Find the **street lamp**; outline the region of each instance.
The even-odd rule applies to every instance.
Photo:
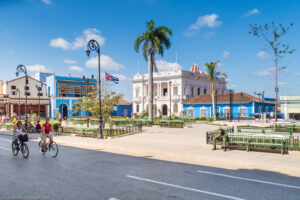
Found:
[[[101,85],[100,62],[100,47],[99,43],[95,40],[93,40],[93,39],[89,41],[87,45],[87,47],[86,54],[89,58],[91,51],[94,51],[98,53],[98,91],[99,109],[99,128],[98,139],[103,138],[102,129],[102,122],[101,105]]]
[[[169,104],[170,108],[170,115],[169,113],[170,116],[169,117],[171,121],[171,86],[172,82],[170,81],[169,80],[169,85],[170,89],[169,93],[170,99],[170,106]]]
[[[16,92],[18,93],[19,99],[19,103],[18,108],[19,106],[18,111],[18,117],[20,120],[20,115],[21,117],[20,112],[20,92],[19,88],[16,88]]]
[[[42,88],[42,84],[41,82],[41,86],[36,85],[36,88],[38,92],[37,94],[39,98],[38,109],[38,120],[40,120],[40,99]]]
[[[25,66],[24,65],[20,65],[17,67],[16,76],[18,77],[20,73],[24,73],[25,75],[25,89],[24,87],[25,91],[25,120],[27,124],[28,115],[27,117],[27,87],[28,81],[27,70]]]
[[[88,88],[90,81],[90,80],[94,79],[94,75],[91,75],[91,79],[87,78],[83,75],[83,80],[85,80],[87,84],[87,85],[86,89],[87,87],[86,95],[88,95]],[[87,127],[89,127],[89,111],[87,114]],[[81,114],[81,109],[80,112]]]

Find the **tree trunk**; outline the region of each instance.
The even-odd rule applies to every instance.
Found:
[[[212,80],[211,83],[211,91],[212,89],[211,94],[212,102],[213,110],[213,114],[214,120],[216,120],[216,116],[215,103],[215,91],[214,84],[214,80]]]
[[[148,108],[149,120],[151,120],[152,122],[153,118],[153,60],[154,60],[153,56],[154,56],[152,52],[149,52],[148,65],[148,102],[149,110]]]

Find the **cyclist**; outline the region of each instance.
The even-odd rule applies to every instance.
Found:
[[[43,145],[41,149],[43,153],[43,150],[44,152],[47,147],[46,141],[48,137],[50,140],[50,142],[53,142],[52,133],[51,135],[52,127],[50,123],[49,124],[50,118],[48,117],[47,116],[46,121],[43,125],[42,130],[41,138],[43,142]]]
[[[13,140],[14,144],[17,144],[19,138],[20,143],[21,142],[28,140],[28,134],[27,129],[23,128],[25,127],[23,126],[21,120],[20,122],[19,120],[14,128],[13,133]],[[17,145],[14,145],[13,148],[15,149]]]

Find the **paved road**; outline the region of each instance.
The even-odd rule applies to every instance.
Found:
[[[0,199],[86,199],[122,200],[163,199],[186,199],[190,200],[197,199],[290,199],[299,199],[300,195],[300,178],[288,176],[276,173],[254,170],[230,170],[219,168],[214,168],[196,165],[192,165],[155,160],[147,157],[143,158],[109,153],[98,151],[89,150],[60,146],[58,158],[53,159],[49,155],[43,156],[39,154],[37,142],[28,142],[30,150],[30,155],[28,159],[23,159],[20,154],[15,158],[10,151],[10,138],[5,136],[0,136]]]

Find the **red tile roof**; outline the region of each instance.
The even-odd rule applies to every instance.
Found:
[[[232,103],[248,103],[254,101],[258,102],[262,102],[262,101],[260,98],[260,100],[256,97],[253,96],[246,93],[233,93],[232,99]],[[187,100],[184,100],[183,103],[190,104],[208,104],[212,102],[212,99],[210,94],[205,94],[194,97],[193,97]],[[216,97],[216,102],[219,103],[230,103],[230,98],[229,93],[225,93],[221,94],[217,94]],[[268,103],[274,103],[275,105],[275,102],[269,101],[263,101],[263,102]]]
[[[132,102],[129,102],[125,100],[120,98],[119,101],[119,105],[132,105]]]

